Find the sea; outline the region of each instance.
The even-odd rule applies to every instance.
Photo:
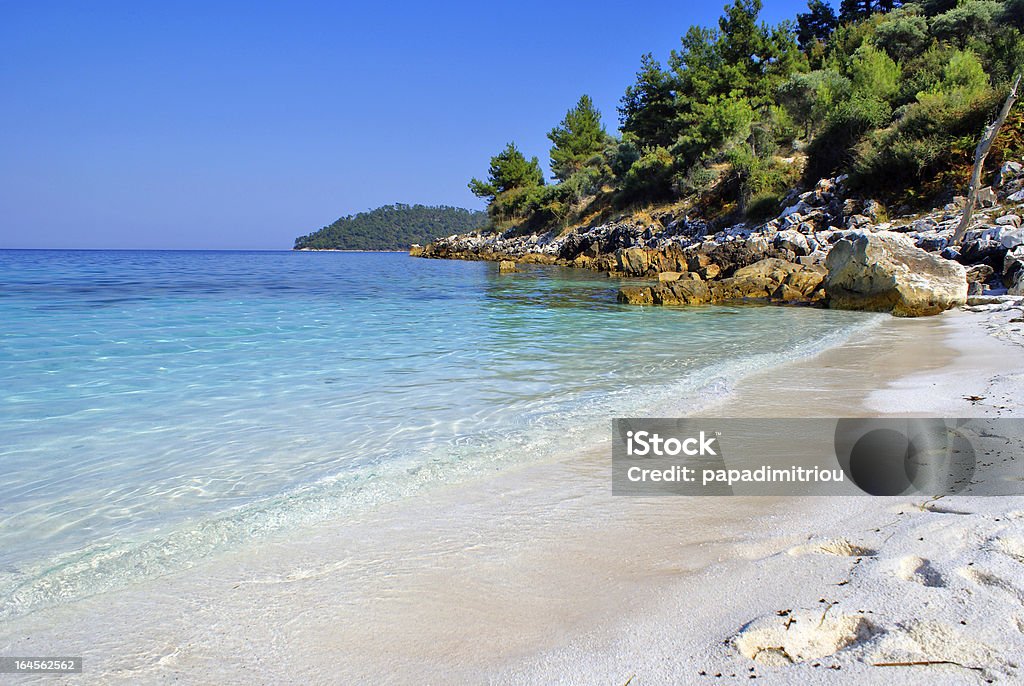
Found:
[[[875,315],[798,307],[715,306],[686,308],[625,306],[615,302],[619,280],[585,270],[523,265],[519,273],[499,274],[495,263],[419,259],[396,253],[181,251],[54,251],[0,250],[0,622],[167,574],[305,526],[340,521],[400,499],[429,497],[432,490],[568,453],[609,439],[613,417],[682,416],[724,396],[746,375],[836,346],[879,321]]]

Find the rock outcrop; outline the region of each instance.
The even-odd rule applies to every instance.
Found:
[[[839,240],[832,248],[826,261],[825,289],[831,308],[889,312],[896,316],[918,316],[935,314],[966,303],[968,289],[965,268],[960,264],[934,255],[916,247],[912,240],[893,232],[855,234]]]
[[[791,302],[820,301],[824,295],[820,288],[824,277],[824,269],[816,266],[807,266],[775,258],[768,258],[739,269],[732,276],[715,283],[712,287],[713,299],[717,302],[742,299],[771,299]]]
[[[736,270],[733,276],[718,280],[704,281],[698,273],[673,274],[673,279],[663,280],[659,277],[659,283],[653,286],[625,286],[619,289],[618,302],[636,305],[695,305],[743,300],[767,300],[789,302],[813,302],[821,300],[824,296],[822,285],[825,272],[823,267],[815,265],[808,266],[775,258],[767,258],[753,264]]]
[[[812,190],[787,196],[778,217],[757,225],[743,223],[719,227],[669,208],[612,221],[603,220],[562,232],[556,230],[529,234],[520,227],[501,233],[474,233],[449,236],[424,247],[414,246],[410,254],[424,257],[479,260],[511,260],[521,264],[555,264],[607,272],[610,276],[645,279],[652,285],[624,286],[619,299],[640,304],[690,304],[740,299],[824,303],[826,265],[834,265],[863,236],[881,235],[878,244],[894,251],[882,272],[867,276],[868,264],[860,265],[861,275],[855,280],[853,264],[832,279],[833,306],[879,309],[905,315],[938,312],[961,301],[961,286],[977,296],[1024,291],[1024,175],[1021,164],[1007,160],[1001,167],[960,246],[950,245],[967,199],[958,196],[945,206],[924,214],[891,217],[877,200],[850,197],[845,177],[821,180]],[[939,288],[930,303],[923,293],[934,286]],[[707,288],[691,284],[671,286],[678,281],[699,281]],[[926,265],[932,272],[917,273],[919,265]],[[889,234],[903,236],[897,245]],[[743,270],[757,264],[755,272]],[[780,263],[800,266],[781,268]],[[848,278],[852,287],[844,290]]]

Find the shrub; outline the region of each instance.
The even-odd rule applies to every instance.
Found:
[[[672,157],[664,147],[657,147],[648,151],[633,164],[625,176],[622,190],[619,197],[620,203],[651,202],[669,199],[672,195],[672,176],[674,161]]]
[[[749,220],[757,222],[765,221],[777,216],[784,194],[767,192],[753,196],[747,204],[745,210],[745,215]]]
[[[718,181],[720,177],[719,173],[708,167],[702,162],[698,162],[682,173],[676,174],[673,180],[673,187],[680,196],[702,195],[710,191]]]
[[[856,147],[852,179],[855,186],[882,195],[893,195],[909,185],[933,184],[940,172],[954,164],[957,150],[971,149],[981,131],[1000,103],[1000,95],[989,89],[969,95],[962,89],[947,93],[922,94],[920,102],[907,106],[892,126],[872,133]],[[966,138],[968,145],[960,145],[960,140]]]
[[[888,104],[875,100],[860,98],[854,98],[840,104],[829,114],[823,130],[812,142],[808,148],[808,163],[805,178],[812,183],[823,177],[830,176],[850,163],[853,158],[853,149],[865,133],[884,124],[891,116],[891,109]]]
[[[889,102],[898,94],[901,71],[898,64],[885,53],[869,45],[864,45],[857,49],[854,55],[850,70],[855,96],[865,99]]]

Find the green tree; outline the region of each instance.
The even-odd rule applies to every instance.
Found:
[[[947,40],[961,47],[966,46],[972,38],[985,35],[994,30],[996,23],[1002,18],[1004,8],[1003,3],[996,0],[966,0],[954,8],[932,19],[932,31],[940,40]]]
[[[1004,17],[1007,22],[1014,26],[1019,30],[1024,30],[1024,0],[1006,0],[1004,8]]]
[[[719,49],[720,43],[718,31],[697,26],[691,26],[681,40],[681,48],[670,53],[669,66],[676,83],[676,111],[684,113],[689,111],[692,101],[701,102],[721,91],[723,76],[722,72],[723,60]]]
[[[749,95],[759,85],[759,80],[770,60],[768,31],[756,21],[762,6],[761,0],[736,0],[731,6],[727,5],[724,14],[719,20],[719,39],[718,52],[721,58],[718,81],[728,83],[732,89]]]
[[[674,142],[675,134],[673,125],[674,113],[674,84],[671,77],[652,56],[649,52],[641,58],[641,70],[636,74],[636,83],[628,87],[618,109],[620,117],[621,131],[634,135],[637,145],[641,148],[666,146]]]
[[[885,53],[869,45],[862,45],[854,55],[851,67],[851,76],[853,84],[853,91],[855,95],[880,102],[890,102],[898,92],[901,74],[899,66]]]
[[[842,0],[840,7],[839,20],[843,23],[853,22],[861,20],[871,15],[874,9],[874,5],[873,0]]]
[[[553,145],[550,151],[551,167],[555,178],[563,182],[581,170],[596,158],[600,161],[600,156],[610,139],[601,122],[601,116],[588,95],[582,95],[574,109],[569,110],[560,124],[547,134]]]
[[[954,8],[958,4],[958,0],[917,0],[916,4],[921,8],[926,16],[931,17],[948,11]]]
[[[848,98],[852,88],[851,81],[832,68],[795,74],[778,89],[779,100],[790,114],[797,125],[803,128],[804,138],[808,140],[820,130],[829,114],[839,103]]]
[[[726,151],[749,137],[756,115],[749,101],[742,97],[726,97],[714,95],[705,102],[693,103],[694,122],[681,136],[675,150],[685,161],[685,166],[689,166],[710,153]]]
[[[488,179],[484,182],[474,177],[468,184],[471,191],[476,195],[493,201],[499,195],[518,189],[526,189],[544,185],[544,176],[537,157],[527,160],[523,154],[519,151],[514,142],[510,142],[502,152],[491,158]]]
[[[902,63],[911,57],[921,53],[930,44],[928,21],[916,6],[910,6],[896,11],[888,15],[875,29],[875,44],[886,52],[895,60]]]
[[[808,12],[797,14],[797,22],[798,28],[797,32],[798,42],[801,50],[807,52],[817,43],[825,44],[840,22],[833,8],[827,3],[822,0],[809,0],[808,5]]]

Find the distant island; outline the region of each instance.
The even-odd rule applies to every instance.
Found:
[[[488,222],[486,212],[448,206],[432,206],[400,204],[392,204],[369,211],[342,217],[319,230],[296,239],[293,250],[408,250],[412,244],[426,244],[438,238],[458,233],[464,233],[480,228]]]

